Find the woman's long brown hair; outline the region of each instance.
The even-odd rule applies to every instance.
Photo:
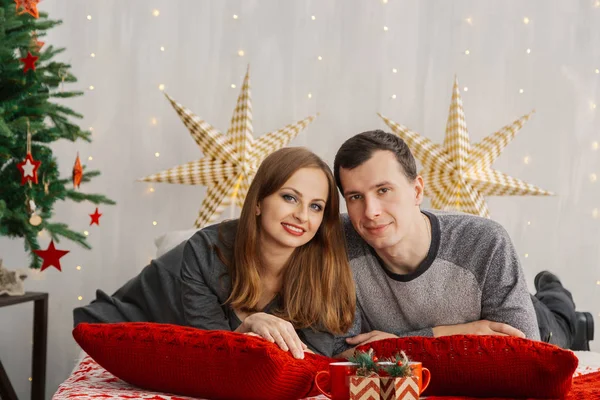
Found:
[[[233,245],[232,257],[226,260],[220,250],[218,251],[219,258],[227,265],[233,291],[226,302],[233,308],[258,312],[257,307],[261,294],[259,245],[260,229],[259,218],[256,214],[256,208],[260,201],[279,190],[290,177],[301,168],[317,168],[323,171],[328,181],[329,191],[322,222],[314,238],[304,245],[294,250],[285,267],[280,295],[282,300],[279,316],[289,321],[298,329],[309,327],[337,334],[343,334],[352,326],[355,310],[355,287],[347,257],[345,240],[339,212],[339,196],[333,175],[328,165],[316,155],[307,149],[300,147],[287,147],[270,154],[261,164],[250,186],[243,205]]]

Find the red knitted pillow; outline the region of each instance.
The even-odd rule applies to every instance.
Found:
[[[124,381],[145,389],[203,398],[217,399],[296,399],[319,394],[312,384],[317,371],[327,369],[331,359],[319,355],[305,354],[304,360],[297,360],[288,353],[281,351],[278,346],[260,338],[227,331],[208,331],[187,327],[165,324],[141,323],[88,324],[82,322],[73,331],[73,336],[82,349],[105,369]]]
[[[367,344],[358,349],[363,350],[373,348],[378,357],[388,357],[400,350],[404,350],[409,358],[420,362],[431,371],[431,383],[423,395],[490,397],[563,398],[571,388],[573,374],[578,364],[578,360],[574,353],[549,344],[531,340],[504,336],[457,335],[437,338],[421,337],[412,337],[385,339]]]

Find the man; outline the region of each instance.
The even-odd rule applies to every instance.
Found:
[[[442,336],[458,334],[506,335],[554,342],[563,347],[568,347],[575,329],[575,307],[570,293],[564,289],[557,278],[547,271],[536,276],[537,296],[532,298],[528,292],[523,272],[513,245],[506,231],[495,221],[463,213],[420,210],[424,191],[423,178],[417,175],[415,160],[405,142],[395,135],[378,130],[358,134],[345,142],[335,156],[334,171],[338,187],[346,201],[348,214],[344,219],[349,257],[357,288],[357,310],[354,326],[345,337],[338,338],[334,353],[341,357],[348,357],[357,346],[385,338],[401,336]]]

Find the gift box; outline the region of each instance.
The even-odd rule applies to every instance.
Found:
[[[380,400],[380,376],[374,376],[372,377],[356,376],[355,375],[350,377],[350,384],[349,388],[350,394],[350,400]]]
[[[381,400],[415,400],[419,399],[419,386],[417,381],[412,377],[380,377],[380,396]]]

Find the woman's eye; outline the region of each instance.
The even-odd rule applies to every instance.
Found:
[[[290,202],[295,202],[296,200],[296,198],[290,195],[286,194],[285,194],[281,197],[285,198],[283,199]]]
[[[311,207],[316,211],[322,211],[323,207],[321,205],[317,204],[312,204]]]

